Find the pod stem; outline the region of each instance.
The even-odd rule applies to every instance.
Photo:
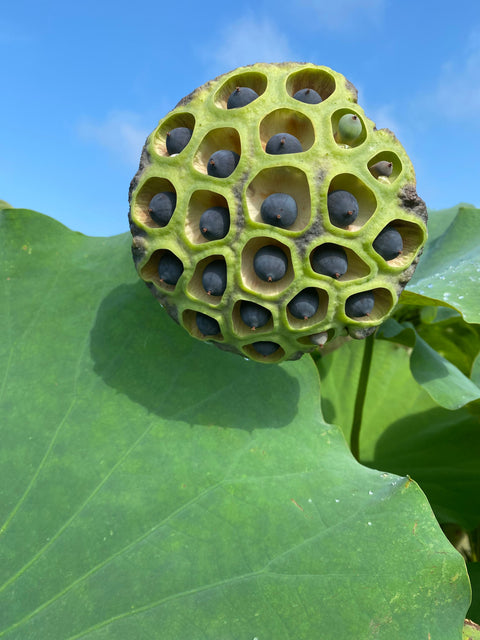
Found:
[[[350,447],[353,455],[358,462],[360,458],[360,434],[362,423],[363,413],[369,376],[373,353],[374,335],[370,335],[365,339],[365,343],[360,374],[355,401],[350,440]]]

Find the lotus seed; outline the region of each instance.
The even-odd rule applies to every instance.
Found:
[[[223,294],[225,290],[227,281],[226,264],[224,260],[220,259],[210,262],[204,269],[202,277],[202,283],[207,294],[214,296],[219,296]]]
[[[287,272],[288,262],[286,255],[277,245],[267,245],[258,250],[254,258],[254,268],[255,272],[259,278],[267,282],[275,282],[282,279]]]
[[[260,213],[264,222],[271,225],[283,228],[288,228],[294,223],[297,217],[297,205],[295,200],[291,195],[284,193],[273,193],[262,202]]]
[[[244,323],[253,330],[265,326],[271,317],[271,313],[268,309],[250,301],[242,301],[240,305],[240,316]]]
[[[288,154],[302,152],[303,150],[301,143],[295,136],[287,133],[278,133],[269,139],[266,146],[266,153],[275,155],[282,154]]]
[[[338,123],[338,142],[350,145],[353,142],[359,137],[362,131],[362,124],[360,118],[354,114],[350,113],[342,116]]]
[[[172,253],[167,250],[160,258],[157,269],[160,280],[162,282],[169,285],[175,285],[184,271],[183,265],[180,259]]]
[[[216,206],[205,210],[200,219],[199,226],[202,235],[208,240],[215,240],[224,238],[228,234],[230,223],[229,212],[227,208],[219,206]]]
[[[259,341],[252,344],[252,346],[260,355],[267,356],[273,354],[280,347],[277,343],[270,341]]]
[[[192,134],[192,130],[186,127],[177,127],[168,132],[166,138],[166,146],[167,150],[170,155],[180,153],[187,145],[191,138]]]
[[[345,228],[355,221],[358,215],[359,209],[358,203],[355,197],[350,192],[343,190],[337,190],[332,192],[328,195],[327,204],[330,221],[335,227]]]
[[[163,227],[167,225],[172,216],[176,206],[176,194],[172,192],[162,192],[155,195],[150,201],[148,211],[151,217],[159,226]]]
[[[203,313],[197,312],[196,317],[196,324],[201,334],[205,336],[212,336],[217,335],[220,331],[220,327],[218,322],[213,318]]]
[[[228,99],[227,105],[227,109],[233,109],[243,107],[252,102],[258,98],[258,94],[252,89],[247,87],[237,87],[231,94]]]
[[[386,226],[379,234],[373,242],[373,247],[375,250],[384,260],[389,261],[395,259],[402,253],[403,247],[403,240],[401,235],[393,226]]]
[[[313,250],[311,257],[311,262],[313,270],[317,273],[337,279],[346,273],[348,266],[347,254],[343,248],[332,243],[326,243]]]
[[[236,152],[229,150],[220,150],[213,153],[208,162],[207,167],[207,174],[213,177],[226,178],[235,170],[240,158]]]
[[[305,88],[300,90],[295,93],[293,97],[297,100],[309,104],[316,104],[321,103],[322,99],[318,92],[313,89],[309,88]]]
[[[317,312],[319,305],[319,299],[317,290],[311,287],[304,290],[297,294],[290,302],[287,306],[291,314],[296,318],[306,320],[311,317]]]
[[[393,163],[386,161],[380,161],[375,164],[369,167],[371,174],[376,178],[383,177],[387,177],[391,176],[393,169]]]
[[[353,318],[368,316],[371,312],[374,306],[375,299],[373,291],[365,291],[354,294],[347,299],[345,306],[345,312],[348,317]]]

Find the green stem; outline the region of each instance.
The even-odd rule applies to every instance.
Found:
[[[350,440],[350,445],[351,451],[355,458],[359,461],[360,447],[360,434],[362,423],[362,419],[365,400],[373,352],[374,338],[374,334],[365,339],[365,344],[359,381],[355,401]]]

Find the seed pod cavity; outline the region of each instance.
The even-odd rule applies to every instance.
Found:
[[[217,296],[223,295],[227,282],[227,276],[226,263],[222,258],[208,263],[203,272],[202,279],[202,284],[204,289],[208,295]]]
[[[227,109],[234,109],[243,107],[249,104],[258,98],[258,94],[252,89],[247,87],[236,87],[229,97],[227,103]]]
[[[161,282],[170,285],[176,285],[184,270],[181,260],[170,251],[166,251],[159,259],[157,270]]]
[[[314,250],[311,255],[311,263],[313,270],[317,273],[337,279],[346,273],[348,266],[347,254],[343,248],[332,243],[325,243]]]
[[[240,305],[240,315],[242,320],[250,329],[255,330],[264,326],[267,324],[271,317],[271,313],[269,310],[262,306],[253,302],[247,301],[242,301]]]
[[[287,228],[294,224],[298,213],[296,201],[292,196],[286,193],[273,193],[266,198],[262,203],[260,211],[263,221],[268,224],[282,228]]]
[[[192,136],[192,130],[186,127],[178,127],[173,129],[166,134],[166,144],[167,152],[171,155],[180,153],[186,147]]]
[[[225,178],[231,175],[237,166],[240,159],[240,157],[236,152],[229,150],[218,150],[212,154],[207,164],[207,174],[213,177]]]
[[[356,220],[359,212],[359,205],[354,195],[345,190],[336,190],[331,192],[328,196],[327,204],[330,221],[334,226],[341,228],[346,228]]]
[[[199,225],[200,231],[207,240],[216,240],[224,238],[228,233],[230,225],[230,221],[229,212],[227,208],[219,206],[215,206],[205,210],[200,219]]]
[[[160,192],[151,198],[148,208],[148,212],[153,221],[162,227],[166,226],[170,220],[176,207],[176,194],[172,192]]]
[[[352,295],[346,300],[345,307],[345,312],[348,317],[352,318],[360,318],[369,315],[373,309],[375,301],[375,299],[373,291],[367,291],[361,292]]]
[[[266,282],[275,282],[281,280],[286,274],[288,266],[288,260],[284,252],[277,245],[267,245],[258,250],[254,257],[254,268],[255,272],[260,279]]]
[[[291,134],[287,133],[278,133],[271,137],[267,142],[265,150],[267,154],[277,155],[284,154],[288,154],[302,152],[303,148],[299,140]]]
[[[318,92],[313,89],[309,88],[305,88],[296,92],[293,96],[293,98],[299,101],[309,104],[316,104],[321,103],[322,99]]]
[[[220,334],[220,327],[218,321],[211,317],[207,315],[197,311],[196,318],[196,323],[197,327],[202,335],[207,336],[214,336]]]

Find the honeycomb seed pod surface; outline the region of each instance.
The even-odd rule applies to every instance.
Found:
[[[130,227],[133,237],[132,253],[138,273],[170,315],[194,337],[263,363],[291,359],[347,336],[359,339],[371,334],[391,312],[415,268],[426,240],[426,206],[416,193],[414,169],[402,146],[389,129],[377,129],[357,104],[357,91],[342,75],[326,67],[309,64],[256,64],[236,69],[196,89],[162,119],[145,144],[138,171],[130,185]],[[296,201],[296,214],[287,225],[265,222],[261,204],[273,194],[281,193]],[[284,255],[286,262],[280,278],[262,279],[254,269],[255,256],[264,254],[266,246],[271,254]],[[401,235],[402,253],[389,260],[373,249],[373,243],[387,227]],[[201,232],[200,219],[208,209],[224,211],[226,235],[218,239]],[[174,194],[175,209],[166,223],[161,225],[149,209],[154,196],[164,193]],[[321,249],[323,245],[346,258],[346,269],[315,267],[315,256],[329,254]],[[170,154],[167,147],[168,132],[184,127],[193,133],[179,153]],[[271,154],[265,150],[269,141],[279,134],[299,141],[292,152]],[[341,222],[329,214],[329,193],[349,193]],[[315,300],[311,314],[291,313],[293,299],[306,289]],[[228,100],[237,87],[250,89],[259,96],[243,106],[228,108]],[[365,315],[352,317],[347,301],[360,292],[373,303]],[[259,327],[244,322],[246,303],[259,304],[268,320]],[[218,324],[219,330],[213,337],[199,330],[197,319],[205,316]],[[357,131],[346,142],[340,130],[348,116],[354,116]],[[205,277],[220,270],[223,286],[210,289],[204,286]],[[319,102],[305,102],[293,97],[307,88],[322,97]],[[161,277],[165,265],[174,255],[178,279]],[[211,158],[220,159],[217,173],[211,171]],[[275,210],[268,215],[275,222]],[[350,201],[358,203],[353,212]]]

